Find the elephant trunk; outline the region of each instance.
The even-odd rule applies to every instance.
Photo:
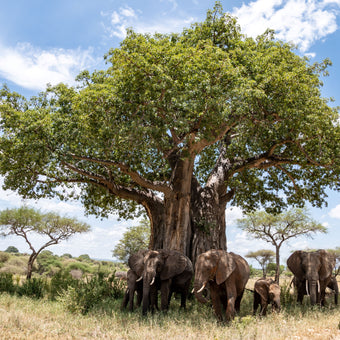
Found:
[[[319,280],[306,280],[306,292],[310,297],[310,299],[311,305],[315,305],[317,303],[319,294],[320,292],[320,285]]]
[[[142,314],[145,315],[146,315],[148,310],[150,306],[150,288],[152,284],[154,284],[156,273],[147,273],[147,274],[143,276],[143,290],[142,309]]]
[[[194,291],[193,289],[196,298],[199,302],[203,303],[207,303],[208,301],[203,295],[203,291],[207,283],[208,282],[203,282],[199,280],[195,280],[194,285]]]

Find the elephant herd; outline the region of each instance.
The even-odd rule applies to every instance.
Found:
[[[195,271],[189,258],[177,250],[141,250],[131,255],[128,261],[129,269],[126,276],[127,282],[127,288],[123,300],[122,307],[132,311],[134,307],[134,296],[137,295],[137,306],[142,305],[142,314],[158,309],[158,292],[160,292],[161,304],[161,311],[167,311],[173,292],[181,295],[181,307],[186,308],[186,300],[189,294],[193,276],[193,292],[198,301],[204,303],[208,302],[207,291],[210,298],[216,317],[221,320],[231,321],[240,309],[240,305],[250,274],[250,269],[246,260],[239,255],[221,250],[213,249],[199,255],[196,260]],[[324,249],[313,252],[295,251],[287,260],[288,267],[294,275],[293,283],[297,291],[297,301],[301,303],[304,295],[310,295],[311,304],[325,304],[325,291],[327,286],[335,291],[335,301],[337,305],[338,290],[337,281],[332,275],[332,270],[335,265],[335,259]],[[272,310],[280,311],[280,286],[271,279],[262,278],[255,282],[253,293],[254,293],[253,314],[255,314],[260,305],[260,315],[265,315],[268,304],[272,304]]]

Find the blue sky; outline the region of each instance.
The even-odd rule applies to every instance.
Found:
[[[55,84],[61,82],[73,84],[75,76],[83,69],[92,70],[106,68],[102,57],[109,49],[118,47],[124,37],[126,28],[131,27],[141,33],[152,32],[180,32],[183,27],[188,27],[191,23],[204,20],[207,10],[213,8],[215,1],[181,0],[146,0],[142,1],[94,0],[16,0],[2,2],[0,13],[0,84],[5,83],[12,89],[26,96],[32,96],[45,89],[47,83]],[[331,105],[340,105],[339,81],[340,77],[340,0],[273,0],[241,1],[229,0],[221,2],[224,9],[237,17],[243,31],[246,35],[255,37],[269,28],[275,29],[278,38],[293,42],[298,46],[297,53],[309,56],[313,62],[329,58],[334,64],[329,69],[330,75],[324,79],[323,97],[333,97],[336,101]],[[111,251],[119,240],[127,226],[136,225],[139,221],[118,221],[114,215],[102,221],[92,216],[86,217],[79,202],[61,202],[54,200],[26,201],[25,203],[45,211],[54,211],[76,217],[91,224],[93,231],[85,235],[75,236],[68,241],[48,248],[56,254],[70,253],[75,256],[87,254],[94,258],[111,259],[112,255]],[[329,192],[328,206],[321,209],[309,208],[313,218],[328,227],[329,231],[328,235],[316,235],[313,240],[301,237],[293,240],[282,248],[283,263],[293,249],[316,248],[334,248],[340,245],[340,193]],[[249,251],[265,248],[271,250],[271,245],[250,239],[235,227],[235,220],[243,215],[238,208],[227,208],[227,228],[228,250],[244,255]],[[24,202],[14,192],[0,190],[0,209],[18,207]],[[21,252],[28,251],[26,244],[17,238],[0,238],[0,250],[4,250],[10,245],[16,245]],[[44,241],[35,236],[34,241],[36,245]]]

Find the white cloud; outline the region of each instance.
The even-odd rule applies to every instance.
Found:
[[[297,44],[302,52],[307,51],[315,41],[321,39],[337,30],[336,16],[339,9],[340,1],[336,1],[298,0],[276,0],[270,1],[264,0],[252,1],[247,5],[243,4],[240,8],[234,8],[232,14],[238,17],[238,21],[241,27],[243,32],[249,36],[255,37],[263,32],[268,28],[274,29],[279,39]]]
[[[125,7],[121,7],[118,11],[114,11],[110,14],[102,12],[101,14],[103,18],[109,16],[110,20],[109,24],[103,22],[104,30],[108,33],[110,37],[117,37],[123,40],[126,36],[126,29],[131,26],[136,32],[143,33],[167,33],[179,31],[184,27],[188,26],[196,20],[192,17],[189,17],[181,19],[177,18],[164,17],[160,20],[157,18],[151,22],[150,20],[143,22],[134,10],[127,6]],[[170,1],[173,5],[173,12],[177,7],[177,1]]]
[[[330,211],[329,215],[330,217],[340,219],[340,204],[338,205]]]
[[[0,76],[18,85],[28,89],[37,90],[41,90],[45,89],[48,83],[54,85],[61,82],[72,84],[74,83],[74,79],[81,69],[87,68],[95,64],[95,60],[92,56],[92,49],[82,50],[78,49],[74,50],[59,49],[43,50],[35,47],[28,43],[21,43],[13,47],[4,46],[0,44]]]

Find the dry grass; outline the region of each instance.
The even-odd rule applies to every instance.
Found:
[[[98,312],[84,316],[67,313],[60,302],[13,297],[3,293],[0,297],[0,339],[114,339],[129,340],[145,338],[158,340],[167,339],[181,340],[202,339],[286,339],[340,339],[339,323],[340,319],[340,308],[327,309],[294,307],[290,312],[284,311],[279,314],[270,314],[265,318],[255,318],[249,315],[250,311],[243,311],[243,317],[235,319],[230,325],[218,324],[215,319],[210,308],[196,304],[196,302],[189,301],[187,311],[178,312],[177,306],[173,306],[167,315],[157,313],[153,316],[142,318],[139,312],[131,313],[119,311],[118,301],[112,312],[106,314]],[[250,302],[245,306],[246,310],[250,308]]]

